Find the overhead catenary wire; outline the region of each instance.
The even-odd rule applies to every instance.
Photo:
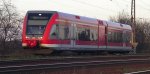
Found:
[[[124,11],[125,10],[131,11],[128,9],[131,9],[127,6],[129,6],[129,2],[126,3],[128,4],[118,2],[121,0],[112,0],[115,5],[116,3],[116,7],[120,8],[119,9]]]
[[[142,1],[140,0],[141,2],[140,3],[137,3],[139,7],[145,10],[150,11],[150,9],[146,7],[148,7],[148,5],[147,6],[145,6],[146,4],[142,2]],[[142,2],[142,3],[141,3]],[[150,6],[150,5],[149,6]]]
[[[107,11],[116,12],[118,11],[111,10],[113,9],[103,8],[103,7],[92,4],[85,2],[77,0],[72,0],[72,1],[82,4],[96,8],[101,9]]]
[[[83,9],[84,8],[79,8],[75,9],[78,10],[84,11],[84,10],[92,12],[90,11],[94,9],[87,9],[88,7],[92,8],[90,7],[95,8],[97,14],[99,11],[107,12],[111,12],[118,13],[118,11],[116,10],[111,9],[103,6],[100,6],[101,4],[98,5],[83,1],[79,0],[70,0],[73,2],[80,4],[84,6],[87,6],[87,8]],[[130,10],[130,6],[131,0],[110,0],[115,2],[112,2],[115,7],[119,9],[119,11],[123,10],[126,10],[128,13]],[[146,7],[144,7],[146,6],[139,3],[136,4],[137,8],[142,8],[143,10],[150,11],[150,9]],[[98,11],[96,10],[99,9]]]
[[[141,0],[140,1],[141,4],[139,4],[139,2],[136,3],[136,6],[143,9],[147,11],[150,11],[150,9],[145,7],[149,7],[144,5],[147,5]],[[127,0],[119,0],[126,3],[131,3]],[[132,0],[130,0],[130,1],[131,1]],[[142,2],[143,3],[141,3],[141,2]],[[149,4],[149,6],[150,6],[150,5]]]
[[[117,2],[115,2],[111,0],[115,5],[117,8],[122,9],[121,7],[123,6],[120,6],[120,5],[117,0],[115,1]]]
[[[141,3],[145,5],[150,6],[150,4],[149,4],[142,0],[139,1],[143,2]]]
[[[86,13],[82,14],[82,16],[89,16],[88,13],[93,13],[93,11],[91,11],[91,9],[90,10],[85,8],[80,8],[78,6],[70,5],[68,3],[61,3],[62,5],[65,5],[67,7],[72,9],[75,9],[76,11],[82,11],[82,12],[85,12],[85,11],[88,12],[88,13],[85,14]],[[98,13],[99,14],[98,12],[99,12],[98,10],[94,10],[97,11],[97,12],[94,12],[94,13]],[[106,13],[100,13],[104,15],[106,15]],[[95,18],[98,18],[99,17],[91,16]],[[87,5],[83,4],[82,5],[86,6],[88,8]],[[79,15],[79,14],[78,14]],[[81,15],[81,14],[80,15]]]

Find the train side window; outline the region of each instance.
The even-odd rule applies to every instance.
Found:
[[[111,42],[112,40],[112,33],[110,32],[108,32],[108,42]]]
[[[77,28],[78,40],[85,41],[86,39],[85,40],[86,35],[85,28],[81,28],[79,27]]]
[[[117,35],[116,40],[116,42],[121,42],[121,36],[120,32],[116,32],[116,37]]]
[[[127,32],[123,33],[123,42],[128,43],[130,42],[131,38],[131,33],[130,32]]]
[[[60,39],[65,40],[69,40],[70,38],[70,34],[69,25],[60,25],[59,29],[60,33]]]
[[[120,33],[120,37],[119,35],[120,39],[120,42],[123,42],[123,33]]]
[[[112,32],[111,36],[112,34],[111,38],[112,36],[111,41],[111,42],[115,42],[115,32]]]
[[[93,29],[90,29],[90,39],[91,41],[95,41],[98,40],[98,35],[97,30]]]
[[[108,42],[122,42],[123,40],[123,35],[122,37],[123,33],[117,32],[108,32]]]
[[[77,28],[78,40],[85,41],[90,41],[90,29],[88,28],[81,28],[79,27]]]
[[[92,28],[89,28],[85,27],[87,28],[77,27],[77,39],[83,41],[94,41],[98,40],[98,35],[97,30],[96,30]]]
[[[118,38],[120,38],[118,36],[118,32],[115,32],[115,38],[114,42],[118,42]]]
[[[114,38],[113,42],[118,42],[118,37],[119,39],[118,34],[117,32],[116,32],[114,32]]]
[[[118,42],[119,43],[123,41],[122,34],[121,32],[115,32],[115,41],[113,42]]]
[[[58,25],[53,25],[50,33],[50,39],[58,39]]]

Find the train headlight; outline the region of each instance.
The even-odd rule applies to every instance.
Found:
[[[38,39],[42,39],[44,37],[38,37]]]
[[[27,37],[26,35],[26,39],[29,39],[28,35]]]

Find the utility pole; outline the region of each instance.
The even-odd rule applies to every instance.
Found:
[[[136,11],[135,0],[132,0],[131,3],[131,25],[133,33],[132,34],[132,43],[134,50],[135,48],[135,54],[136,52],[136,47],[137,45],[135,37],[136,35],[135,31],[136,23],[135,19],[136,17]]]
[[[135,42],[135,24],[136,26],[135,16],[136,12],[135,14],[135,0],[132,0],[131,3],[131,28],[132,26],[134,36],[133,37],[133,42]]]

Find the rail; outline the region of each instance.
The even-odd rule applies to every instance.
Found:
[[[143,63],[145,64],[150,62],[150,56],[114,56],[110,57],[110,56],[108,57],[104,56],[99,57],[95,56],[97,57],[73,57],[57,58],[52,57],[54,58],[35,59],[33,60],[20,60],[4,61],[0,61],[0,74],[10,73],[11,74],[16,74],[16,72],[22,73],[23,72],[34,71],[38,71],[48,69],[61,69],[68,68],[77,67],[81,68],[79,67],[95,66],[109,66],[107,65],[112,66],[128,64],[138,64]]]

